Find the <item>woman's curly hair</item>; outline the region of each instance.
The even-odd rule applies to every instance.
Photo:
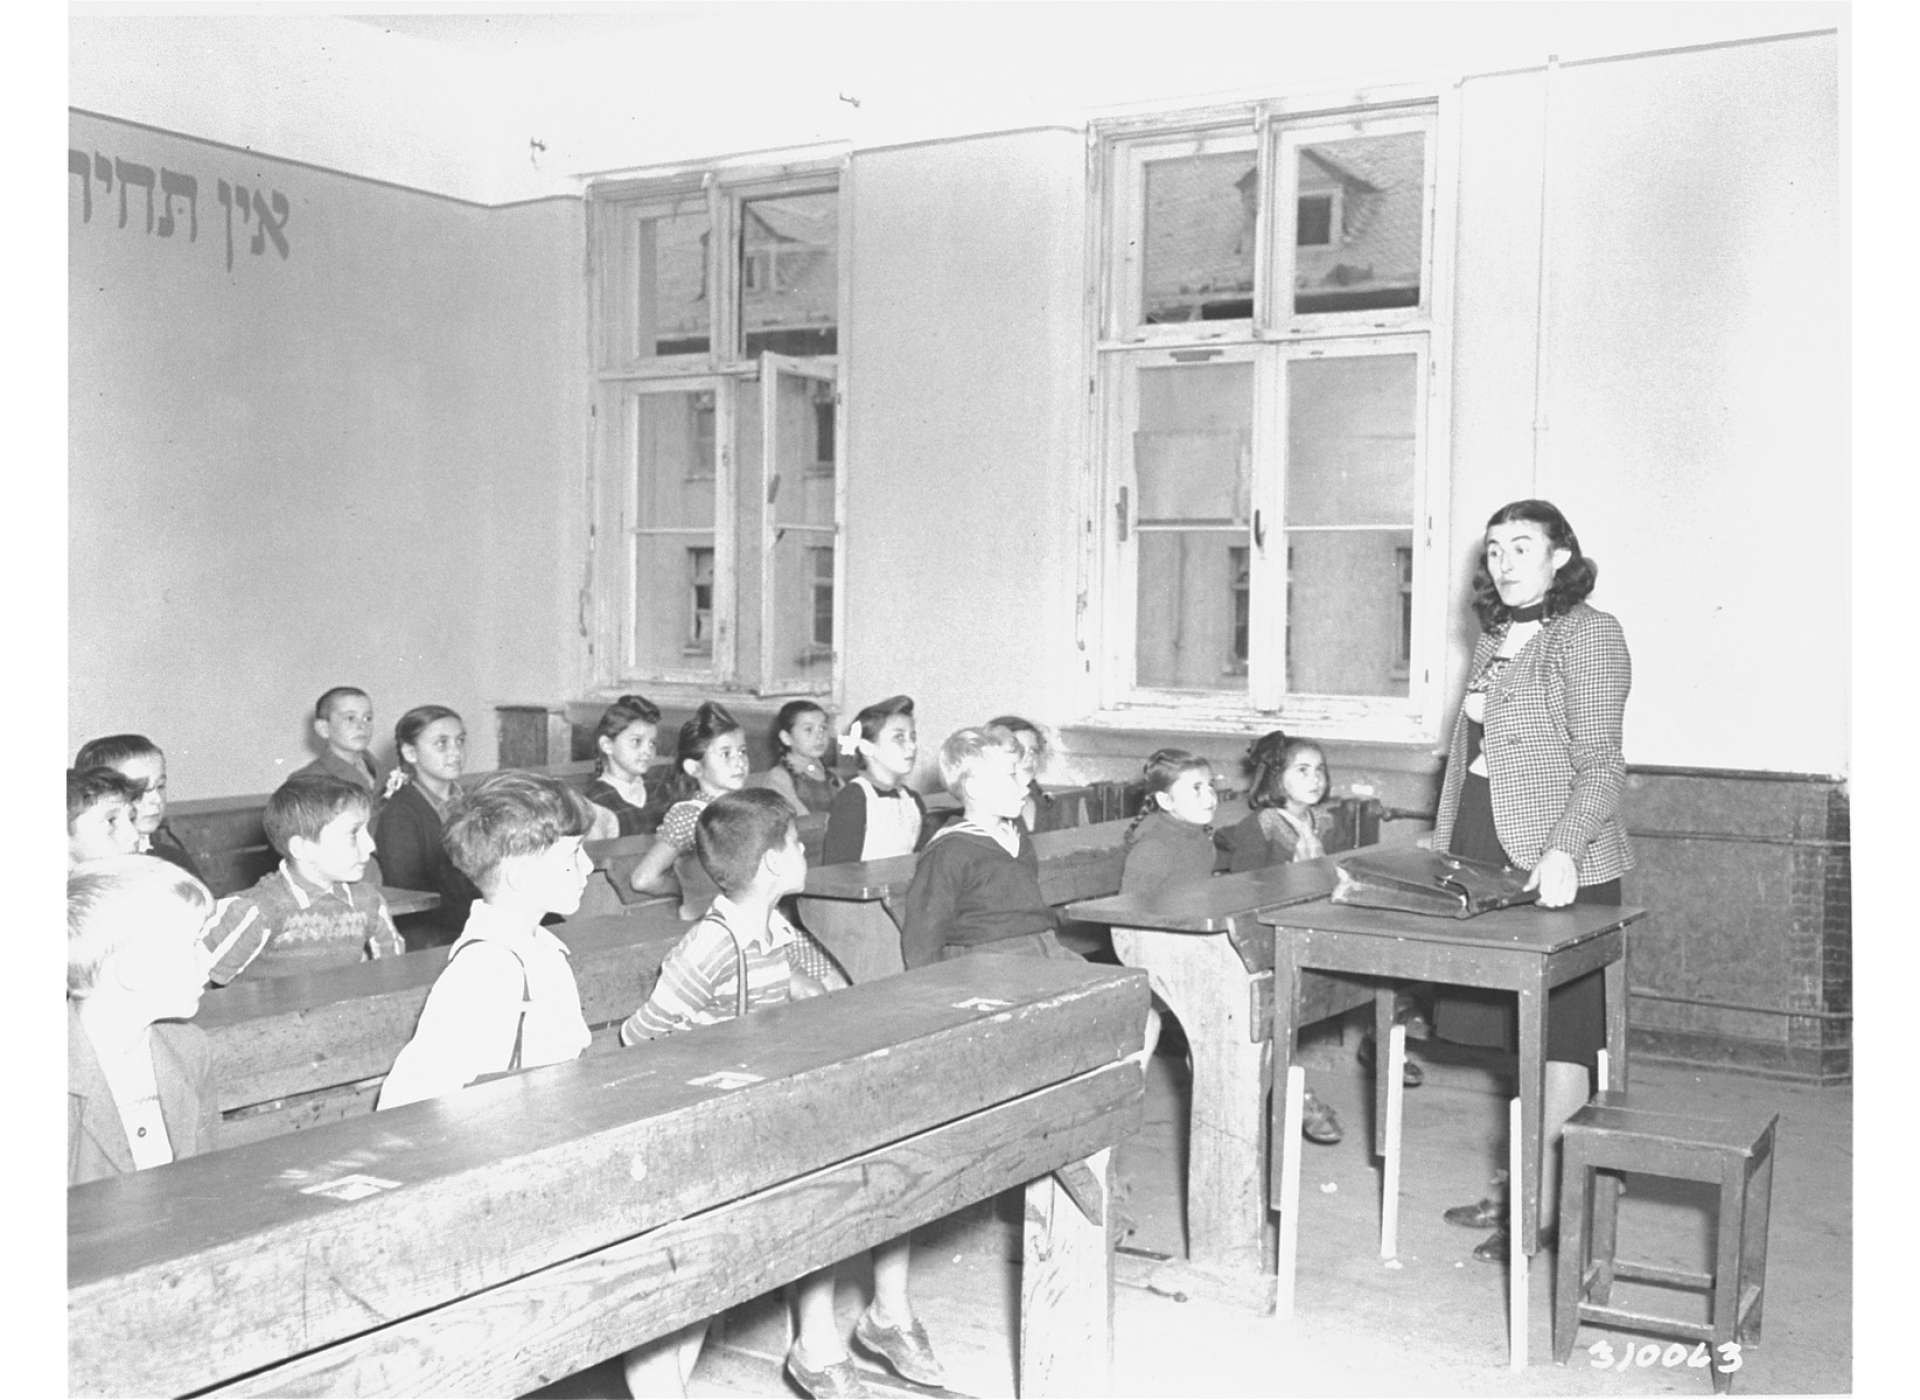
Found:
[[[1486,528],[1523,521],[1541,527],[1551,549],[1565,548],[1571,554],[1568,562],[1557,571],[1544,599],[1545,615],[1551,617],[1566,612],[1589,596],[1597,580],[1597,564],[1582,552],[1573,528],[1558,508],[1548,501],[1530,498],[1509,503],[1493,513]],[[1490,630],[1506,622],[1513,612],[1500,599],[1486,563],[1484,546],[1478,558],[1472,584],[1472,606],[1484,630]]]

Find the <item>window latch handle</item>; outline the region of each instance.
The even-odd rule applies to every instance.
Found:
[[[1253,539],[1256,549],[1264,551],[1265,541],[1265,533],[1262,512],[1260,508],[1256,508],[1253,515],[1252,528]]]
[[[1116,507],[1117,541],[1124,544],[1128,539],[1129,531],[1129,488],[1123,485],[1119,489]]]

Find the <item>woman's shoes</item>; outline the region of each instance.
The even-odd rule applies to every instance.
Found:
[[[1310,1141],[1322,1145],[1338,1144],[1343,1139],[1343,1128],[1334,1110],[1319,1099],[1309,1088],[1304,1094],[1302,1120],[1302,1135]]]
[[[1452,1207],[1444,1211],[1443,1217],[1448,1223],[1475,1230],[1496,1229],[1504,1231],[1507,1221],[1507,1204],[1505,1200],[1491,1197],[1484,1197],[1475,1203]]]
[[[1369,1071],[1373,1071],[1375,1060],[1375,1038],[1370,1032],[1361,1037],[1356,1056],[1361,1066]],[[1424,1072],[1409,1054],[1403,1062],[1403,1085],[1408,1088],[1418,1088],[1424,1081]]]
[[[884,1360],[900,1376],[921,1386],[945,1388],[945,1373],[932,1351],[926,1329],[917,1318],[906,1328],[882,1326],[875,1321],[870,1308],[862,1313],[853,1333],[854,1342],[863,1350]]]
[[[789,1377],[806,1394],[818,1400],[842,1400],[846,1397],[858,1398],[870,1395],[854,1362],[848,1357],[816,1370],[807,1367],[800,1359],[799,1344],[797,1339],[786,1355],[785,1368]]]
[[[1473,1258],[1482,1262],[1499,1263],[1507,1261],[1511,1250],[1511,1239],[1505,1223],[1472,1251]]]

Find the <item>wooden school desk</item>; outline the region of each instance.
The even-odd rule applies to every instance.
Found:
[[[1111,1145],[1139,1126],[1144,1082],[1137,1055],[1149,994],[1137,971],[978,957],[958,960],[613,1053],[531,1071],[440,1098],[71,1188],[68,1193],[68,1380],[71,1394],[519,1395],[1014,1186],[1027,1185],[1019,1376],[1025,1394],[1104,1394],[1111,1388],[1112,1250],[1108,1221]]]
[[[411,1035],[432,984],[446,964],[445,948],[291,976],[240,980],[205,994],[195,1021],[212,1038],[214,1088],[222,1115],[217,1140],[225,1147],[370,1112],[380,1083]],[[653,912],[570,921],[552,930],[568,945],[588,1025],[596,1029],[595,1051],[615,1047],[618,1024],[650,994],[663,959],[686,930],[675,908],[656,908]]]
[[[396,918],[437,908],[443,902],[438,892],[403,889],[398,887],[382,886],[381,893],[387,904],[390,916]]]
[[[1273,937],[1256,919],[1261,910],[1323,898],[1334,887],[1334,862],[1325,858],[1072,903],[1065,912],[1074,919],[1109,925],[1121,962],[1147,970],[1185,1032],[1192,1059],[1187,1190],[1188,1270],[1208,1276],[1194,1281],[1204,1290],[1269,1312],[1274,1307],[1275,1235],[1267,1198],[1268,1117],[1265,1097],[1271,1082],[1265,1044],[1272,1031]],[[1305,975],[1297,1025],[1368,1003],[1370,987],[1316,974]],[[1172,1268],[1161,1282],[1184,1285]]]
[[[1359,974],[1375,980],[1376,1070],[1376,1152],[1384,1150],[1386,1084],[1382,1073],[1397,984],[1424,981],[1509,991],[1517,997],[1519,1080],[1525,1138],[1519,1231],[1523,1249],[1529,1256],[1540,1251],[1540,1197],[1544,1141],[1542,1119],[1548,990],[1596,969],[1603,969],[1611,1089],[1625,1090],[1628,1070],[1626,1026],[1627,926],[1644,917],[1644,909],[1590,905],[1548,910],[1528,905],[1458,920],[1318,902],[1264,911],[1259,920],[1273,931],[1273,1074],[1284,1085],[1302,1015],[1302,976],[1311,970]],[[1285,1153],[1300,1147],[1275,1136],[1270,1178],[1277,1197]],[[1274,1119],[1277,1124],[1284,1104],[1275,1096]]]

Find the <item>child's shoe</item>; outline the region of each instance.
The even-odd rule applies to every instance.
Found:
[[[818,1400],[838,1400],[842,1397],[866,1397],[870,1395],[854,1362],[848,1357],[816,1370],[807,1367],[800,1359],[798,1340],[789,1349],[785,1361],[785,1370],[794,1383],[806,1394]]]
[[[923,1386],[945,1388],[945,1373],[931,1350],[930,1340],[924,1326],[917,1317],[907,1328],[882,1326],[875,1321],[870,1308],[863,1312],[854,1329],[853,1340],[864,1350],[883,1359],[899,1376]]]

